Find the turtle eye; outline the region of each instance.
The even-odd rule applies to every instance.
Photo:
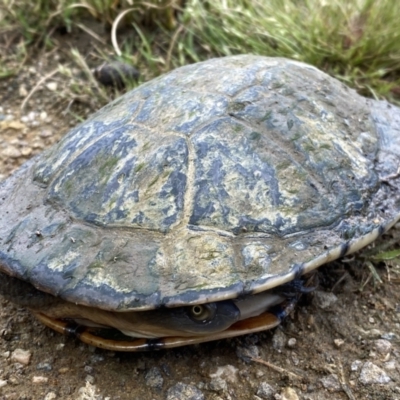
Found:
[[[188,312],[189,315],[192,320],[196,322],[200,322],[204,323],[209,321],[213,319],[215,315],[216,308],[214,304],[209,304],[196,305],[189,307]]]

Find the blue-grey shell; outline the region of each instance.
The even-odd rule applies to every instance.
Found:
[[[30,282],[40,289],[74,302],[115,310],[146,309],[230,298],[267,289],[368,244],[399,219],[400,109],[385,102],[367,100],[339,82],[313,67],[289,60],[246,55],[211,60],[180,68],[145,84],[112,102],[66,135],[58,144],[26,164],[0,185],[0,269]]]

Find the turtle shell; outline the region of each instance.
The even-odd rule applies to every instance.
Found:
[[[222,300],[265,290],[291,280],[296,276],[367,245],[396,222],[400,216],[398,167],[400,163],[400,110],[386,103],[366,99],[314,67],[284,59],[244,55],[212,60],[179,68],[143,85],[112,102],[70,132],[56,145],[23,166],[0,185],[0,265],[2,271],[30,282],[39,289],[76,303],[118,311],[141,310]]]

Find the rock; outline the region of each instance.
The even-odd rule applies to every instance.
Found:
[[[227,384],[225,380],[219,377],[216,377],[211,380],[209,384],[209,390],[217,392],[223,392],[227,391]]]
[[[10,145],[2,151],[2,155],[8,158],[18,158],[22,155],[19,149],[15,148],[15,147]]]
[[[17,362],[23,365],[28,365],[30,361],[32,354],[29,350],[17,349],[15,349],[11,355],[11,360],[15,362]]]
[[[274,388],[266,382],[261,382],[257,389],[256,395],[260,397],[261,399],[270,400],[268,399],[273,399],[275,392]]]
[[[344,340],[342,339],[334,339],[334,343],[337,348],[339,348],[344,344]]]
[[[237,375],[238,369],[231,365],[224,365],[226,366],[222,366],[218,367],[216,372],[212,374],[210,374],[210,378],[222,378],[229,382],[234,383],[238,382],[237,381]]]
[[[313,304],[317,307],[324,310],[330,308],[332,305],[336,303],[338,299],[337,296],[330,292],[318,291],[314,291]]]
[[[276,350],[280,351],[284,348],[287,341],[286,336],[281,329],[277,329],[274,334],[272,338],[272,347]]]
[[[391,351],[392,347],[392,345],[388,340],[382,339],[377,339],[379,340],[375,340],[374,345],[376,351],[383,357],[385,357],[389,355]]]
[[[49,392],[44,398],[44,400],[52,400],[56,399],[57,396],[56,395],[54,392]]]
[[[173,386],[168,389],[167,394],[166,400],[204,400],[204,394],[198,389],[195,386],[182,383],[183,382],[179,382]]]
[[[296,346],[297,340],[294,338],[290,338],[288,341],[287,346],[288,344],[288,347],[292,348]]]
[[[342,390],[342,388],[337,375],[335,374],[331,374],[327,376],[320,379],[321,382],[325,389],[326,389],[332,392],[337,392]]]
[[[386,384],[391,381],[390,377],[380,368],[376,365],[369,361],[363,364],[360,374],[359,381],[364,384]]]
[[[294,389],[290,387],[285,387],[281,393],[281,400],[299,400],[299,398],[297,394]]]
[[[146,373],[145,377],[146,385],[153,388],[161,390],[163,383],[164,380],[158,367],[153,367]]]
[[[79,395],[77,399],[75,400],[89,400],[87,399],[94,400],[99,400],[103,397],[101,396],[96,394],[97,388],[93,385],[86,381],[86,383],[85,387],[81,387],[78,391]]]
[[[129,64],[116,61],[117,62],[105,63],[93,70],[93,73],[96,79],[102,84],[106,86],[112,86],[122,90],[125,87],[127,82],[132,81],[136,81],[139,77],[139,72],[136,68]]]
[[[236,355],[241,359],[246,362],[251,362],[249,361],[253,358],[259,358],[260,354],[259,349],[256,345],[251,345],[244,347],[238,346],[236,349]]]
[[[358,360],[356,360],[352,363],[350,368],[352,372],[358,371],[361,365],[362,365],[362,361]]]
[[[32,382],[35,384],[40,384],[47,383],[48,381],[48,377],[42,376],[33,376],[32,378]]]
[[[52,367],[50,363],[46,362],[41,362],[43,363],[38,363],[36,367],[37,370],[41,370],[46,371],[48,372],[52,370]]]
[[[5,380],[0,379],[0,388],[5,386],[6,384],[7,386],[7,381]]]

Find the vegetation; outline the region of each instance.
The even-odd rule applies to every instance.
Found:
[[[376,97],[385,97],[394,102],[400,102],[400,31],[398,27],[398,16],[400,12],[400,2],[389,0],[233,0],[146,0],[142,1],[132,0],[40,0],[35,2],[24,0],[0,0],[0,34],[3,47],[0,56],[7,61],[0,68],[0,78],[18,73],[18,68],[40,49],[43,55],[62,45],[62,38],[68,42],[68,35],[75,32],[87,36],[91,43],[91,54],[84,54],[79,47],[65,50],[68,63],[59,68],[59,73],[72,79],[74,75],[68,68],[77,67],[85,77],[84,81],[68,82],[74,94],[88,90],[88,80],[92,91],[96,85],[90,77],[90,69],[83,64],[98,65],[104,60],[115,59],[137,65],[143,81],[181,65],[212,57],[243,53],[250,53],[286,57],[313,64],[357,89],[363,94]],[[95,91],[101,94],[102,102],[106,101],[102,90],[97,87]],[[100,33],[96,31],[95,26],[106,27]]]

